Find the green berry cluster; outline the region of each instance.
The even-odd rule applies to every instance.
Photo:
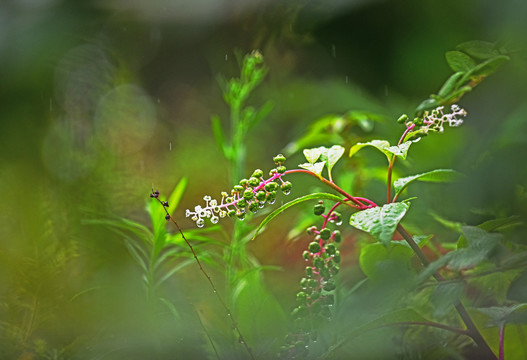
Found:
[[[220,202],[207,195],[203,198],[206,202],[206,206],[197,205],[193,211],[186,209],[186,216],[191,218],[195,222],[198,227],[203,227],[207,218],[213,223],[217,223],[219,219],[228,216],[244,220],[247,212],[251,212],[255,213],[267,203],[272,204],[276,201],[277,193],[280,189],[286,196],[291,192],[292,185],[289,181],[285,181],[281,178],[286,171],[286,167],[283,165],[286,159],[281,153],[273,158],[276,166],[270,171],[267,179],[264,178],[264,172],[260,169],[256,169],[249,178],[243,179],[231,189],[230,194],[226,192],[221,192],[222,198]]]
[[[301,290],[296,295],[297,305],[291,313],[295,326],[294,332],[287,335],[285,343],[280,352],[280,358],[297,359],[305,358],[308,352],[309,342],[317,340],[316,329],[316,324],[331,317],[331,308],[334,304],[335,276],[339,273],[341,256],[337,246],[343,239],[339,230],[332,230],[328,227],[329,223],[342,224],[342,215],[334,211],[324,216],[326,209],[321,201],[314,208],[314,214],[324,217],[324,224],[320,230],[315,226],[308,227],[307,232],[311,237],[307,250],[303,251],[302,258],[310,264],[305,269],[305,274],[300,281]]]

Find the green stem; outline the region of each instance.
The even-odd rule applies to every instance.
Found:
[[[395,162],[396,157],[394,154],[392,158],[389,162],[387,178],[387,203],[391,203],[392,202],[391,197],[391,186],[392,178],[393,166]]]
[[[459,299],[455,306],[456,310],[460,316],[466,327],[467,335],[473,339],[473,340],[485,355],[485,359],[497,359],[497,357],[482,336],[463,304]],[[425,267],[429,265],[430,263],[419,247],[415,242],[410,234],[406,231],[402,225],[398,224],[397,230],[404,238]],[[433,277],[439,282],[443,282],[445,281],[444,277],[437,272],[434,272]]]

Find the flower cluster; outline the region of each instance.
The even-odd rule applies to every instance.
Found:
[[[269,173],[269,178],[265,180],[263,171],[257,168],[249,179],[243,179],[236,185],[232,189],[230,193],[222,192],[220,202],[208,195],[204,196],[205,206],[197,205],[193,211],[186,209],[186,217],[190,217],[194,221],[199,228],[205,226],[205,219],[209,219],[214,224],[218,223],[219,219],[227,216],[236,217],[241,220],[245,219],[245,214],[249,211],[255,213],[267,203],[272,204],[275,202],[278,189],[281,189],[286,196],[291,192],[292,184],[288,181],[283,181],[282,177],[287,168],[283,165],[286,159],[281,153],[273,158],[276,165]]]
[[[310,263],[305,270],[305,275],[300,281],[302,290],[296,294],[298,306],[294,308],[291,314],[295,323],[295,331],[287,335],[285,345],[281,347],[280,358],[305,358],[308,353],[309,342],[317,340],[317,335],[314,326],[319,320],[328,319],[332,316],[330,308],[334,305],[334,291],[336,287],[334,277],[339,272],[341,256],[336,244],[341,243],[342,237],[339,230],[332,230],[327,227],[328,223],[334,223],[339,226],[342,222],[342,216],[332,208],[325,216],[325,207],[321,201],[314,208],[314,214],[324,217],[324,222],[320,231],[315,225],[307,229],[308,234],[315,238],[308,244],[308,250],[304,251],[302,255],[305,261]]]
[[[454,127],[460,126],[463,122],[463,119],[457,117],[464,117],[467,115],[466,111],[454,103],[451,107],[451,113],[446,114],[443,112],[444,108],[442,105],[433,110],[428,114],[426,114],[423,120],[423,128],[429,130],[441,132],[445,131],[444,130],[444,124],[448,123],[449,126]]]

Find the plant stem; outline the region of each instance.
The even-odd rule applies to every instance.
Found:
[[[239,338],[239,342],[244,346],[249,355],[252,360],[256,359],[255,358],[250,347],[249,347],[238,326],[231,311],[223,299],[218,292],[216,287],[213,282],[212,279],[204,269],[194,250],[192,246],[185,236],[182,230],[174,218],[169,213],[165,206],[162,206],[166,214],[169,218],[176,226],[182,237],[191,251],[201,271],[207,279],[214,293],[226,312],[228,317],[231,321],[233,329],[235,330]],[[163,205],[162,201],[157,197],[155,198]]]
[[[425,326],[434,327],[453,332],[463,335],[470,336],[468,330],[464,329],[461,329],[447,325],[435,322],[427,321],[420,322],[416,321],[408,321],[404,322],[399,322],[387,324],[385,324],[379,327],[398,326]]]
[[[371,207],[378,206],[370,200],[364,198],[360,198],[354,197],[349,194],[342,189],[334,183],[311,171],[303,169],[295,169],[293,170],[288,170],[284,172],[284,174],[299,173],[306,173],[310,175],[315,177],[338,192],[357,205],[356,208],[362,210]],[[363,202],[370,204],[366,206]]]
[[[391,181],[392,177],[393,167],[396,157],[394,154],[393,156],[389,162],[387,177],[387,203],[391,203]]]
[[[462,303],[459,299],[455,306],[455,308],[467,328],[467,335],[471,337],[476,344],[485,354],[485,359],[497,359],[495,354],[484,339]],[[429,265],[430,263],[419,247],[415,242],[410,234],[406,231],[402,225],[398,224],[397,226],[397,230],[404,238],[425,267]],[[433,277],[439,282],[443,282],[445,281],[444,277],[437,272],[434,272]]]

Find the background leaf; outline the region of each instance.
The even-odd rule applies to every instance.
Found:
[[[445,55],[448,64],[454,72],[468,72],[473,69],[476,65],[476,63],[471,57],[464,53],[459,51],[448,51]]]
[[[431,171],[398,179],[394,183],[394,188],[397,197],[408,185],[415,181],[436,182],[450,182],[454,181],[459,178],[459,173],[451,169],[437,169]]]

